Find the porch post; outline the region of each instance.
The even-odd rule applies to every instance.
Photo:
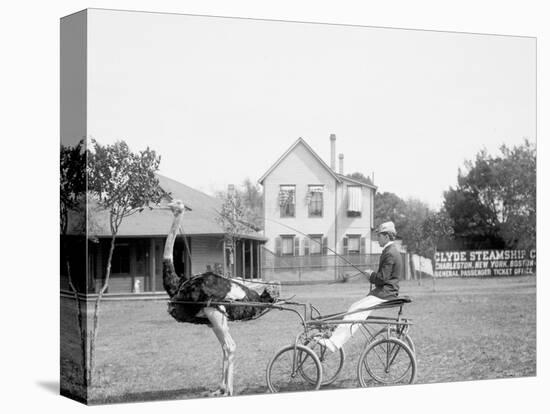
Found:
[[[236,277],[237,273],[237,263],[238,257],[237,244],[237,240],[235,239],[233,239],[233,264],[232,277]]]
[[[261,257],[261,245],[259,241],[258,241],[256,246],[257,254],[257,270],[258,278],[262,278],[261,269],[262,258]]]
[[[129,245],[130,267],[129,265],[130,270],[131,284],[129,293],[135,293],[134,290],[135,283],[136,279],[136,269],[137,265],[136,260],[136,245],[137,241],[133,239],[133,241],[129,243]]]
[[[249,242],[249,247],[250,267],[250,278],[253,279],[254,277],[254,247],[253,249],[254,242],[255,241],[251,240]]]
[[[245,252],[246,240],[244,239],[242,239],[241,244],[241,261],[242,259],[241,265],[241,269],[242,273],[241,277],[244,279],[246,278],[245,259]]]
[[[222,245],[223,267],[223,275],[226,276],[227,276],[227,268],[226,249],[226,244],[225,237],[224,237]]]
[[[257,241],[252,241],[251,246],[252,256],[254,260],[254,264],[255,265],[251,266],[252,272],[252,274],[254,278],[258,278],[257,268],[257,264],[258,260],[256,252],[256,247]]]
[[[155,239],[150,237],[149,242],[149,271],[150,287],[150,291],[154,292],[155,290],[156,292],[156,277],[155,272],[156,268],[155,245]]]

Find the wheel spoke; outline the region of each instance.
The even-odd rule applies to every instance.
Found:
[[[368,373],[377,383],[384,384],[409,383],[413,381],[416,373],[416,363],[413,353],[403,341],[395,338],[381,338],[370,344],[361,356],[358,366],[358,378],[362,386],[366,386],[366,381],[365,374]]]
[[[320,345],[318,342],[309,338],[301,339],[303,344],[307,344],[309,349],[310,349],[317,355],[322,367],[322,371],[323,381],[321,385],[328,385],[334,382],[343,367],[345,356],[343,349],[333,353],[325,347]],[[308,366],[301,370],[300,373],[304,378],[312,383],[315,381],[315,375],[309,374],[312,367],[308,362]]]
[[[273,392],[296,391],[318,389],[321,383],[322,377],[321,365],[316,355],[310,349],[300,345],[292,345],[281,349],[269,363],[267,369],[267,378],[268,388]],[[308,380],[302,373],[307,372]]]

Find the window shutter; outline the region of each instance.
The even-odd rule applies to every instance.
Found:
[[[310,241],[309,237],[305,236],[303,241],[304,249],[304,256],[306,256],[310,255]]]
[[[345,237],[343,239],[343,254],[346,255],[348,254],[348,239],[349,238]]]
[[[361,237],[360,242],[360,254],[366,254],[366,239],[365,237]]]
[[[282,255],[282,242],[281,237],[276,237],[275,240],[275,249],[277,257]]]
[[[327,255],[328,253],[328,241],[327,237],[323,237],[322,242],[322,253],[323,255]]]
[[[299,237],[295,237],[294,240],[294,256],[299,256],[300,254],[300,241]]]

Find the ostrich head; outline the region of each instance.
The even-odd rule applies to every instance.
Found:
[[[185,206],[181,200],[175,200],[173,201],[167,205],[167,208],[175,215],[179,215],[183,213],[185,211],[191,211],[190,207]]]

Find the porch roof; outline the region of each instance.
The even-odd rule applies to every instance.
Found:
[[[338,177],[343,181],[354,184],[370,188],[376,191],[378,187],[373,184],[371,180],[367,176],[367,182],[359,180],[346,176],[342,174],[337,174]]]
[[[217,199],[174,180],[157,174],[162,188],[171,194],[173,199],[182,200],[184,204],[193,210],[185,212],[182,223],[182,234],[196,236],[200,235],[223,236],[225,232],[217,220],[223,202]],[[118,236],[131,236],[138,237],[165,236],[169,230],[174,217],[172,213],[168,210],[152,209],[145,209],[140,213],[136,213],[124,219],[119,229]],[[88,227],[89,234],[99,237],[111,237],[108,211],[90,208],[94,213],[89,214]],[[240,237],[257,240],[268,240],[258,233],[241,234]]]

